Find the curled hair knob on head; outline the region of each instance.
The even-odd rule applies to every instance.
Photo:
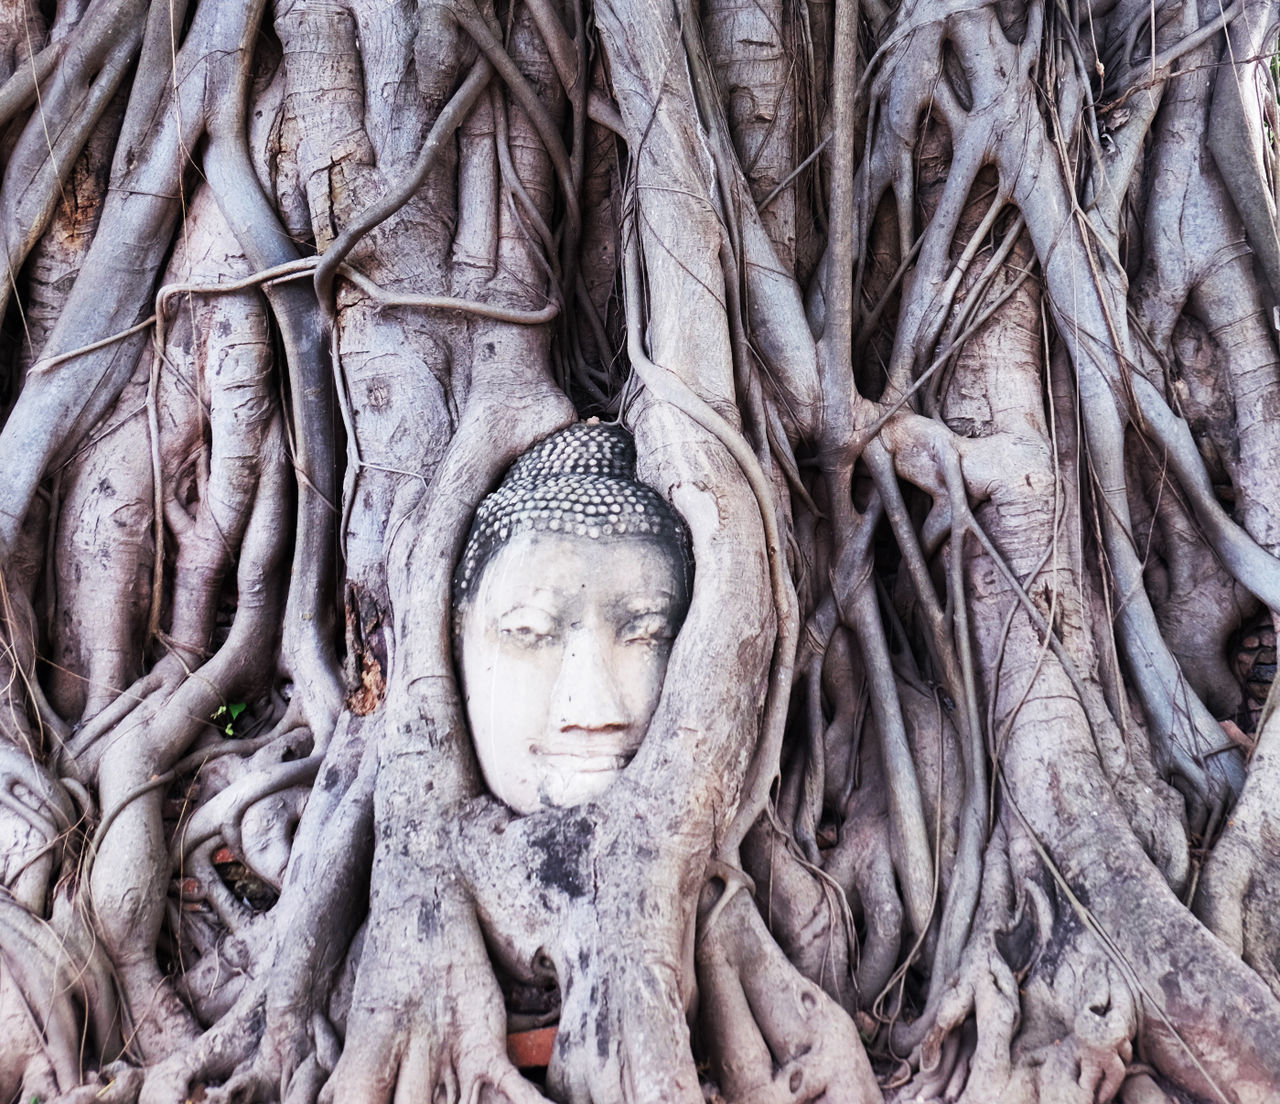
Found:
[[[573,424],[539,442],[514,462],[500,486],[480,503],[454,578],[454,604],[463,604],[473,591],[488,560],[520,531],[551,532],[594,540],[629,536],[649,537],[669,547],[682,568],[686,596],[691,592],[693,563],[688,532],[683,520],[654,489],[635,480],[635,447],[630,434],[621,426],[590,421]]]

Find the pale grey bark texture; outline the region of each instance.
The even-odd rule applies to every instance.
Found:
[[[0,1102],[689,1102],[1265,1102],[1280,1097],[1280,725],[1270,699],[1280,601],[1280,124],[1274,76],[1280,7],[1268,0],[757,0],[0,0],[0,219],[7,269],[0,402]],[[456,678],[450,584],[476,506],[532,443],[584,416],[621,421],[635,434],[640,473],[688,522],[696,563],[695,587],[641,751],[598,800],[518,816],[484,791]],[[556,1024],[546,1071],[516,1064],[507,1037]]]

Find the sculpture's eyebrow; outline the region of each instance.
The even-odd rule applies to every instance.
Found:
[[[503,616],[523,608],[538,609],[556,617],[577,600],[577,585],[562,586],[553,581],[539,580],[536,584],[511,588],[505,593],[494,593],[496,616]]]
[[[538,596],[534,595],[516,600],[503,608],[497,613],[497,619],[501,619],[528,611],[540,613],[554,619],[559,619],[559,610],[555,608],[550,608],[548,603],[538,601]]]
[[[668,616],[676,599],[674,589],[662,587],[639,593],[632,592],[618,597],[613,604],[615,609],[621,609],[631,615],[640,615],[651,612]]]

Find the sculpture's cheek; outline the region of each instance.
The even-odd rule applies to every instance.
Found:
[[[463,653],[463,677],[473,742],[486,785],[493,794],[520,813],[532,812],[543,805],[540,767],[534,749],[548,724],[549,691],[554,682],[554,657],[541,653],[513,654],[497,645],[490,634],[476,633],[465,642]]]
[[[665,642],[660,644],[624,644],[615,650],[615,668],[618,672],[619,682],[627,687],[627,708],[633,723],[640,728],[642,734],[646,730],[661,697],[671,645]]]

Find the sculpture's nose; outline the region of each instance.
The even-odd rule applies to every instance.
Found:
[[[561,732],[583,731],[601,733],[619,733],[629,729],[632,720],[623,691],[609,661],[608,651],[598,634],[585,628],[569,633],[555,689],[551,719],[556,729]]]

